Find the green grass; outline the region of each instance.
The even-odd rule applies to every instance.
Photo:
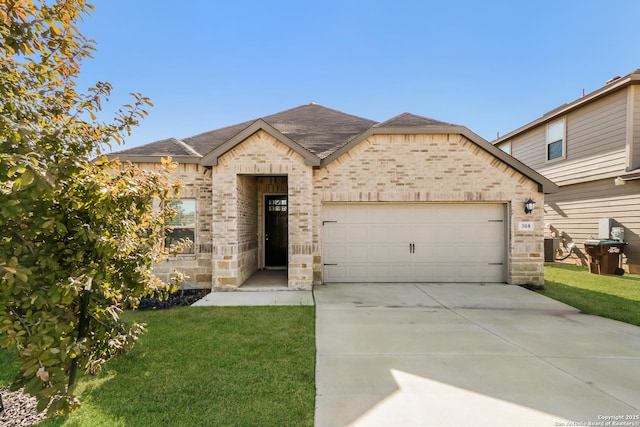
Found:
[[[11,384],[20,365],[17,361],[17,351],[12,351],[0,350],[0,387],[7,387]]]
[[[640,275],[628,274],[622,276],[590,274],[586,267],[563,265],[545,266],[545,290],[538,291],[542,294],[572,306],[586,313],[605,317],[640,326]]]
[[[101,374],[95,377],[81,376],[78,386],[82,407],[68,417],[44,421],[41,426],[313,426],[315,387],[314,375],[315,367],[314,307],[291,307],[185,307],[168,310],[126,313],[126,319],[147,323],[148,329],[130,353],[110,360]]]

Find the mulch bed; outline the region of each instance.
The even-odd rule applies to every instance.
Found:
[[[0,394],[4,408],[0,413],[0,426],[7,427],[26,427],[35,425],[45,418],[45,412],[37,413],[36,408],[37,403],[36,399],[24,393],[20,390],[12,392],[7,388],[0,388]]]
[[[137,310],[142,310],[165,309],[177,306],[181,306],[190,305],[210,293],[210,290],[206,289],[183,289],[171,294],[165,301],[158,298],[145,298],[141,300]]]

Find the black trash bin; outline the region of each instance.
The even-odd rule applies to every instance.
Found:
[[[589,267],[590,273],[604,275],[610,275],[615,274],[620,275],[624,274],[624,270],[620,266],[620,257],[624,252],[624,247],[626,243],[615,240],[585,240],[584,244],[586,252],[589,256]]]

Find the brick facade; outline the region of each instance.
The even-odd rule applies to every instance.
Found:
[[[259,131],[220,157],[217,165],[209,169],[195,164],[181,164],[174,176],[184,181],[182,197],[197,199],[196,253],[172,258],[155,269],[165,279],[175,267],[191,277],[187,285],[220,290],[237,288],[257,270],[264,267],[264,196],[272,194],[287,194],[289,199],[288,285],[292,288],[303,288],[322,283],[322,242],[320,213],[324,202],[379,202],[470,203],[479,202],[502,203],[508,206],[508,252],[507,281],[513,284],[543,285],[543,194],[538,192],[538,184],[490,154],[463,136],[457,134],[437,135],[372,135],[323,168],[315,168],[306,164],[301,156],[267,132]],[[523,204],[531,196],[539,208],[529,215],[524,214]],[[534,223],[533,231],[518,231],[520,222]]]
[[[264,266],[263,239],[263,203],[265,194],[288,194],[288,203],[289,226],[288,287],[310,287],[313,278],[312,229],[312,215],[308,208],[312,203],[312,168],[304,164],[304,158],[264,131],[259,131],[221,157],[217,166],[212,168],[213,190],[213,211],[216,219],[213,223],[212,286],[219,289],[234,288],[240,285],[256,270]]]
[[[485,202],[497,202],[508,204],[509,233],[507,277],[508,283],[543,285],[543,211],[543,194],[539,193],[537,184],[491,155],[463,136],[457,135],[375,135],[365,140],[324,168],[316,170],[314,176],[314,220],[316,224],[313,237],[316,249],[321,246],[321,225],[318,215],[323,202],[458,202],[462,203]],[[316,251],[314,259],[315,282],[321,275],[321,251]],[[539,206],[532,214],[524,214],[524,203],[530,196]],[[519,222],[534,222],[534,231],[518,231]]]
[[[181,199],[196,199],[196,223],[194,249],[194,254],[186,254],[172,257],[154,267],[154,273],[163,280],[167,281],[175,269],[181,271],[188,277],[184,287],[189,288],[206,288],[211,286],[212,276],[212,261],[211,257],[212,247],[212,233],[213,216],[211,208],[212,204],[212,190],[211,171],[203,166],[196,164],[187,163],[178,165],[177,169],[172,174],[172,178],[181,181]],[[140,163],[141,168],[154,169],[159,165],[153,163]]]

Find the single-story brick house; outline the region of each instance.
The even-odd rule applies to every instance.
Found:
[[[525,202],[531,198],[539,207],[544,206],[544,194],[556,191],[558,186],[462,126],[405,113],[381,123],[333,110],[312,103],[257,119],[182,139],[171,138],[111,154],[149,168],[156,167],[162,157],[170,156],[180,165],[175,175],[185,183],[179,203],[181,212],[174,233],[194,239],[193,249],[157,267],[159,274],[168,274],[174,266],[190,276],[190,286],[223,289],[239,287],[258,269],[280,268],[288,271],[288,287],[307,288],[314,284],[333,282],[497,282],[538,285],[543,284],[543,209],[525,213]]]

